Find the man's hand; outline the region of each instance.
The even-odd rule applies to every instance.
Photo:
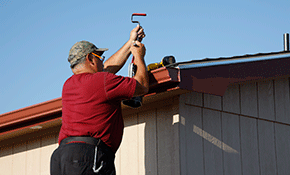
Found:
[[[131,46],[130,50],[132,54],[134,57],[135,58],[139,59],[143,59],[145,55],[146,51],[146,49],[144,45],[145,44],[143,44],[138,41],[133,41],[131,45]]]
[[[137,38],[137,36],[139,36],[141,40],[145,37],[145,33],[144,33],[144,30],[142,28],[140,29],[140,26],[138,24],[137,27],[134,28],[130,33],[130,37],[129,40],[114,54],[109,59],[104,62],[104,71],[116,74],[124,65],[131,53],[131,50],[130,49],[132,47],[133,44],[132,43],[134,41],[135,42]],[[134,54],[136,55],[136,57],[138,57],[138,53],[139,52],[137,48],[132,49],[134,50]],[[145,54],[145,50],[141,52],[141,54],[139,55],[140,56],[140,55],[143,55],[143,58]],[[140,47],[143,48],[144,46]],[[136,51],[134,49],[137,49]],[[144,52],[143,54],[142,54],[142,52]]]
[[[133,96],[135,97],[138,96],[146,94],[149,90],[149,80],[146,66],[145,65],[144,57],[146,52],[146,48],[145,48],[144,44],[140,43],[139,41],[135,41],[135,45],[132,41],[130,50],[134,57],[134,63],[137,67],[137,70],[134,77],[133,77],[137,82],[135,92]]]
[[[146,36],[144,32],[144,29],[139,26],[138,24],[137,27],[136,27],[132,30],[130,34],[130,39],[128,40],[132,41],[136,41],[137,39],[137,35],[140,39],[140,43],[145,36]]]

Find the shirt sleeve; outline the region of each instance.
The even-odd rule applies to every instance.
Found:
[[[107,73],[104,78],[105,94],[106,92],[107,97],[109,100],[114,99],[121,99],[119,100],[125,99],[129,99],[133,97],[135,91],[136,85],[136,80],[133,78],[125,77],[116,75],[111,73]]]

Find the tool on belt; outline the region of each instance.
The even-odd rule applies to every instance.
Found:
[[[137,96],[139,97],[134,97],[129,100],[126,100],[122,101],[124,105],[125,105],[129,106],[133,108],[137,108],[141,106],[142,106],[142,98],[143,100],[142,96]],[[128,75],[129,77],[133,77],[135,74],[137,70],[137,66],[134,63],[134,57],[133,55],[131,63],[129,64]],[[139,30],[142,28],[139,22],[140,21],[133,21],[133,17],[136,16],[146,16],[146,14],[144,13],[133,13],[131,17],[131,22],[134,23],[138,23],[140,27]],[[141,37],[140,39],[138,36],[137,34],[137,40],[140,41],[141,41]]]

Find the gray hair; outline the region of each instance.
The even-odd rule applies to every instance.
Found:
[[[78,65],[83,63],[86,59],[86,55],[85,57],[81,57],[83,58],[78,59],[72,63],[71,63],[70,67],[72,68],[70,69],[74,69],[74,67]],[[70,61],[69,58],[68,61]]]

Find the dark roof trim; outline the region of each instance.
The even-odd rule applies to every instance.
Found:
[[[290,56],[289,52],[287,53],[282,53],[269,55],[265,57],[245,57],[238,59],[229,59],[221,61],[219,60],[215,60],[198,64],[187,63],[189,64],[183,64],[184,67],[179,66],[180,70],[180,77],[181,81],[179,85],[180,88],[194,91],[212,94],[222,96],[225,92],[229,84],[255,80],[265,79],[284,76],[290,76]]]
[[[264,61],[278,59],[290,58],[290,53],[288,52],[287,52],[283,54],[281,53],[273,55],[268,55],[264,56],[260,55],[255,57],[251,56],[239,57],[234,57],[227,59],[208,59],[204,60],[201,62],[194,62],[190,63],[180,64],[177,66],[181,69],[188,69],[205,67],[214,66],[226,65],[233,64],[248,63],[260,61]]]

